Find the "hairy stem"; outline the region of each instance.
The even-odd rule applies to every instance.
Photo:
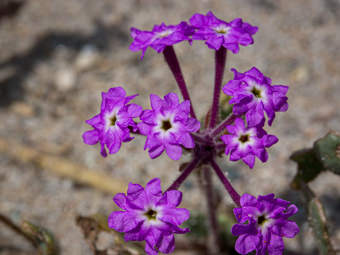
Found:
[[[216,214],[216,206],[215,202],[212,181],[213,183],[211,172],[211,168],[207,166],[203,168],[203,172],[205,188],[205,192],[207,209],[209,220],[209,224],[208,228],[209,232],[208,241],[208,254],[215,255],[215,254],[219,254],[219,245],[218,228],[218,224]]]
[[[215,52],[215,81],[213,99],[210,121],[209,126],[211,128],[215,126],[218,118],[219,106],[219,101],[224,71],[226,61],[226,57],[227,53],[226,48],[222,47],[220,49]]]
[[[220,123],[219,124],[216,128],[212,130],[211,134],[212,136],[216,136],[222,132],[226,127],[228,125],[232,124],[234,120],[235,120],[237,116],[233,114],[229,116],[224,120]]]
[[[197,133],[191,133],[191,135],[195,142],[202,143],[206,143],[207,141],[207,139],[203,136]]]
[[[174,76],[180,90],[184,99],[190,101],[190,112],[192,117],[196,119],[196,117],[190,97],[180,66],[175,52],[173,47],[172,46],[168,46],[164,49],[163,53],[165,60],[167,63]]]
[[[214,170],[217,175],[221,181],[227,191],[233,200],[236,205],[240,207],[240,196],[237,192],[233,187],[230,182],[224,174],[218,165],[214,160],[211,160],[210,163]]]
[[[191,173],[196,167],[200,161],[200,159],[195,157],[185,168],[182,172],[177,178],[170,186],[166,191],[178,189],[180,186]]]

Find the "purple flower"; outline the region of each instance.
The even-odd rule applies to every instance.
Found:
[[[279,255],[283,254],[284,246],[282,237],[292,238],[299,233],[299,228],[295,222],[288,220],[289,217],[297,213],[298,209],[296,206],[287,201],[278,198],[274,198],[274,194],[270,194],[265,196],[259,196],[258,199],[248,194],[244,194],[240,199],[241,208],[235,208],[234,211],[235,216],[239,224],[235,224],[232,228],[232,234],[238,237],[235,246],[236,251],[241,254],[246,254],[256,249],[256,255]]]
[[[175,247],[174,233],[179,234],[187,233],[189,229],[183,229],[179,227],[184,221],[188,220],[190,213],[186,208],[176,208],[181,203],[182,197],[182,192],[175,190],[166,191],[163,195],[161,189],[160,181],[157,177],[148,182],[144,189],[141,185],[129,183],[127,194],[119,193],[112,199],[123,211],[112,212],[108,219],[108,225],[115,230],[121,232],[125,232],[125,241],[146,241],[145,252],[150,255],[158,254],[158,251],[165,253],[172,253]]]
[[[258,127],[254,127],[246,128],[243,119],[237,118],[235,121],[235,125],[226,126],[229,134],[221,136],[222,141],[226,144],[226,148],[225,153],[227,156],[230,152],[230,161],[236,161],[242,159],[244,163],[248,165],[251,168],[253,168],[255,161],[255,156],[259,158],[262,162],[266,162],[268,158],[267,150],[266,152],[265,147],[270,147],[278,141],[277,137],[273,135],[268,135],[263,129]]]
[[[135,131],[137,130],[137,126],[133,119],[134,118],[139,117],[142,111],[142,107],[136,104],[128,104],[128,102],[138,95],[126,96],[126,93],[124,89],[120,87],[116,87],[102,93],[101,112],[85,122],[90,125],[95,129],[87,131],[83,134],[83,140],[86,144],[93,145],[100,142],[101,146],[101,153],[103,157],[107,157],[106,147],[111,155],[119,151],[122,142],[126,142],[130,141],[134,138],[130,136],[130,128]]]
[[[222,46],[231,51],[235,54],[239,52],[239,45],[245,46],[253,44],[253,40],[252,36],[257,32],[258,28],[250,25],[250,24],[243,22],[241,18],[234,19],[234,20],[228,23],[228,22],[218,19],[210,10],[206,15],[198,14],[193,15],[190,19],[190,24],[195,27],[196,30],[192,37],[193,40],[204,40],[209,48],[216,50],[219,50],[221,46]]]
[[[162,100],[158,95],[151,94],[150,98],[152,110],[144,110],[140,117],[142,122],[138,123],[139,132],[147,137],[144,149],[149,149],[149,154],[152,159],[158,157],[165,150],[169,157],[174,160],[178,160],[182,154],[182,145],[186,148],[194,148],[195,144],[190,134],[192,132],[198,131],[200,127],[200,122],[193,118],[189,117],[190,111],[190,102],[187,100],[179,104],[178,96],[174,93],[168,93]]]
[[[224,86],[223,91],[226,94],[232,97],[229,103],[234,104],[233,109],[233,113],[237,115],[247,114],[246,115],[247,122],[249,126],[263,125],[265,120],[264,111],[268,117],[268,124],[271,125],[275,117],[275,112],[282,112],[287,111],[288,107],[287,98],[286,94],[288,90],[288,86],[278,85],[271,85],[271,79],[265,76],[256,68],[253,67],[244,73],[240,73],[235,69],[231,69],[234,73],[234,79],[230,81]]]
[[[130,46],[130,50],[135,51],[143,50],[142,51],[141,59],[144,55],[148,47],[151,47],[159,53],[163,51],[167,46],[171,46],[182,41],[187,40],[192,40],[188,37],[193,33],[193,28],[189,26],[186,22],[182,22],[177,25],[170,25],[168,26],[163,23],[159,25],[155,25],[152,31],[144,31],[131,27],[131,35],[134,40]]]

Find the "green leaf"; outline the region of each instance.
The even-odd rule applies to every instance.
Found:
[[[291,184],[291,186],[295,189],[301,189],[301,182],[302,180],[305,184],[315,179],[318,174],[325,170],[322,164],[316,155],[313,149],[304,149],[295,152],[291,155],[290,159],[294,161],[298,164],[298,171],[296,175]]]
[[[314,143],[314,149],[315,153],[322,164],[324,168],[335,173],[336,174],[340,175],[340,134],[339,134],[335,132],[329,132],[326,136],[318,140]]]
[[[315,196],[314,198],[308,201],[308,207],[309,221],[310,225],[313,229],[318,245],[317,246],[320,252],[320,255],[335,255],[335,252],[332,247],[330,243],[330,240],[327,226],[327,222],[326,217],[321,203]]]

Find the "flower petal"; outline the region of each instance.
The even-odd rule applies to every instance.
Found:
[[[84,143],[85,143],[89,145],[93,145],[98,143],[99,139],[99,132],[96,130],[91,130],[84,132],[82,136]]]
[[[143,220],[140,218],[138,218],[136,214],[132,212],[118,211],[114,212],[112,212],[108,219],[108,226],[119,232],[127,232],[132,230],[138,226],[138,224]]]
[[[296,236],[299,232],[299,228],[297,224],[296,223],[292,221],[284,220],[285,221],[280,221],[275,224],[272,229],[273,233],[274,233],[277,235],[282,237],[283,236],[288,238],[292,238]]]
[[[167,155],[172,159],[175,160],[179,160],[182,154],[182,148],[180,146],[176,145],[167,144],[165,147]]]
[[[180,225],[185,221],[189,219],[190,215],[190,211],[184,208],[167,208],[162,210],[162,215],[160,218],[161,221],[174,225]]]
[[[239,253],[243,255],[244,254],[246,254],[256,249],[257,244],[258,246],[259,241],[259,237],[256,235],[249,235],[245,234],[238,237],[235,244],[235,250]]]
[[[160,252],[167,254],[173,252],[175,247],[175,239],[173,234],[169,234],[171,235],[163,235],[163,237],[161,241],[161,243],[158,249],[159,249]]]

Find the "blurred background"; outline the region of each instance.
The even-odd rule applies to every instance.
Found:
[[[61,254],[84,255],[93,254],[75,220],[78,215],[91,215],[99,212],[107,215],[115,209],[112,200],[114,192],[125,191],[128,182],[145,184],[152,177],[160,177],[165,188],[178,174],[178,162],[171,161],[166,154],[152,161],[143,149],[145,138],[137,137],[134,142],[124,144],[120,152],[104,159],[100,155],[98,146],[86,146],[81,139],[82,133],[91,128],[83,122],[99,112],[101,93],[114,86],[123,86],[129,94],[139,94],[135,101],[144,107],[149,107],[148,99],[150,92],[163,96],[171,91],[179,92],[172,76],[161,55],[149,49],[141,62],[139,53],[129,51],[130,38],[129,29],[135,27],[146,30],[159,23],[176,24],[183,20],[187,20],[196,12],[205,13],[210,10],[219,18],[228,21],[240,17],[259,28],[254,45],[241,49],[238,55],[229,54],[224,81],[232,79],[231,66],[243,72],[255,66],[272,79],[274,84],[290,85],[289,96],[290,107],[287,113],[279,113],[272,127],[266,130],[280,138],[279,143],[269,150],[269,161],[265,164],[258,162],[252,171],[242,163],[231,163],[225,158],[219,160],[238,191],[255,195],[273,193],[296,203],[301,204],[299,193],[290,190],[289,184],[296,172],[296,165],[288,158],[293,151],[306,147],[311,147],[314,141],[332,130],[340,131],[340,4],[339,0],[163,0],[60,0],[56,1],[34,0],[0,0],[0,213],[14,220],[26,219],[50,230],[58,242]],[[214,72],[214,53],[201,42],[194,42],[193,46],[183,43],[175,46],[197,113],[202,117],[210,107]],[[340,209],[340,177],[326,171],[310,185],[324,204],[334,247],[340,249],[340,221],[338,213]],[[301,210],[297,217],[302,234],[293,240],[285,240],[290,254],[317,254],[312,233]],[[35,254],[33,248],[23,239],[0,223],[0,254]],[[181,189],[184,193],[183,206],[188,206],[192,213],[205,212],[197,180],[192,175]],[[232,202],[219,183],[215,180],[222,201],[219,208],[221,212],[230,210]],[[185,250],[185,245],[174,254],[198,254],[193,251]],[[109,236],[104,236],[102,242],[104,247],[110,243]],[[101,184],[102,179],[112,181],[113,186]],[[188,158],[184,156],[179,162],[184,163]]]

